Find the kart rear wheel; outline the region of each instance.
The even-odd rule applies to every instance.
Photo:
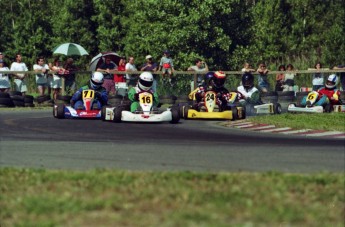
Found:
[[[275,114],[281,114],[282,110],[281,105],[278,103],[277,103],[273,104],[274,111],[273,109],[274,113]]]
[[[175,124],[179,122],[180,118],[179,109],[177,108],[172,108],[171,111],[172,117],[172,121],[171,119],[170,123]]]
[[[182,105],[182,109],[183,117],[184,119],[188,119],[188,112],[190,108],[188,105],[184,105],[183,107]]]
[[[117,106],[119,107],[114,108],[114,116],[113,121],[117,123],[120,123],[121,121],[122,114],[123,108],[122,106]]]
[[[233,107],[235,106],[231,107],[232,115],[232,119],[230,120],[234,121],[238,119],[239,119],[238,112],[238,111],[237,107]]]
[[[246,119],[246,108],[247,107],[243,106],[241,112],[242,110],[242,115],[240,119]]]
[[[104,106],[103,105],[101,112],[101,117],[102,121],[105,121],[106,113],[106,108],[108,107]]]
[[[57,105],[53,107],[53,114],[55,118],[61,119],[65,118],[65,113],[64,108],[65,110],[65,105],[63,104],[57,104]]]

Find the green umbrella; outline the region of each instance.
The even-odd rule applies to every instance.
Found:
[[[69,56],[72,55],[78,55],[80,56],[84,55],[88,55],[88,52],[81,46],[77,44],[73,43],[63,43],[53,49],[53,54],[61,54]]]

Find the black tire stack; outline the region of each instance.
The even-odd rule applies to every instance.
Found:
[[[163,95],[159,97],[160,104],[162,105],[166,104],[170,105],[174,105],[177,99],[177,97],[173,95]]]
[[[53,100],[51,99],[50,95],[43,95],[41,96],[37,96],[35,100],[37,102],[37,106],[44,107],[52,107],[54,104]]]
[[[276,92],[278,93],[278,102],[280,103],[282,110],[283,114],[285,112],[287,112],[288,106],[290,104],[295,102],[295,92],[293,91],[284,91],[280,92]]]
[[[15,107],[13,100],[11,98],[9,93],[0,93],[0,108]]]
[[[261,94],[261,99],[263,103],[277,103],[278,101],[278,93],[274,91],[272,92],[266,92]]]

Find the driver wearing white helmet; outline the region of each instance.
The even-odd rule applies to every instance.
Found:
[[[144,92],[148,92],[153,94],[153,106],[158,106],[159,102],[158,94],[152,90],[153,81],[153,77],[152,73],[148,72],[144,72],[140,74],[138,82],[136,86],[131,88],[128,92],[128,97],[131,102],[130,112],[135,112],[138,108],[140,106],[139,101],[139,93]]]
[[[92,76],[87,85],[86,85],[82,87],[72,96],[71,100],[71,104],[74,108],[75,109],[85,109],[82,99],[82,91],[85,90],[94,90],[95,92],[95,98],[92,105],[96,103],[97,104],[97,108],[100,109],[105,105],[107,104],[108,99],[106,90],[102,85],[104,81],[104,78],[102,73],[98,72],[94,72]]]
[[[340,93],[340,92],[337,88],[338,78],[336,74],[331,74],[325,83],[325,87],[322,88],[317,91],[319,93],[319,97],[316,103],[315,102],[315,106],[324,106],[328,104],[334,105],[341,104],[341,100],[339,99]],[[306,102],[307,97],[308,96],[302,98],[301,105],[304,106],[309,106],[310,104]]]

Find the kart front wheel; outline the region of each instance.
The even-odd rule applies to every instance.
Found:
[[[63,104],[57,104],[57,105],[53,107],[53,114],[55,118],[61,119],[65,118],[65,113],[64,108],[65,110],[65,105]]]
[[[172,119],[170,123],[174,124],[178,123],[180,119],[180,115],[179,110],[178,108],[173,108],[171,109]]]
[[[101,112],[101,117],[102,121],[105,121],[106,113],[106,106],[103,106]]]
[[[231,120],[233,121],[239,118],[238,111],[237,107],[233,107],[235,106],[231,107],[232,115],[232,119]]]
[[[117,106],[119,107],[114,108],[114,116],[113,121],[117,123],[120,123],[121,121],[122,114],[123,108],[122,106]]]
[[[333,109],[331,104],[329,102],[324,108],[324,112],[329,113],[333,110],[331,109]]]
[[[275,103],[274,105],[273,103],[274,113],[275,114],[281,114],[282,110],[281,105],[279,103]]]

